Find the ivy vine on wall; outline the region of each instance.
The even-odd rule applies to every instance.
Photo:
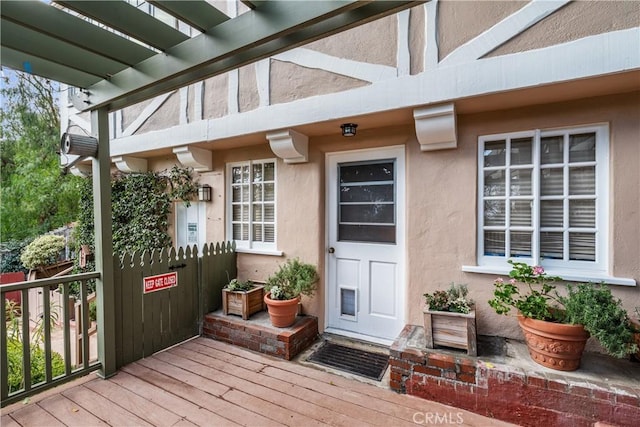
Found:
[[[172,246],[172,239],[168,233],[169,217],[173,201],[182,201],[187,205],[197,194],[197,186],[193,178],[191,169],[174,166],[171,170],[160,172],[153,172],[130,174],[119,174],[112,177],[111,185],[112,191],[112,231],[114,252],[119,253],[148,250]],[[81,207],[76,230],[76,241],[78,245],[89,245],[92,249],[94,246],[92,181],[88,178],[81,189]]]

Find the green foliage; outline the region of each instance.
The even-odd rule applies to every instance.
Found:
[[[4,273],[11,272],[26,272],[28,271],[23,265],[20,259],[21,254],[25,247],[31,242],[30,238],[25,240],[10,240],[2,245],[2,254],[0,258],[0,272]]]
[[[35,239],[35,240],[25,247],[20,258],[22,263],[26,268],[33,269],[52,264],[58,261],[60,253],[65,247],[65,241],[64,237],[55,235],[44,235]]]
[[[134,174],[119,175],[112,178],[112,219],[114,252],[118,253],[149,250],[171,246],[172,242],[168,233],[169,217],[173,200],[187,200],[197,194],[197,188],[192,179],[190,169],[174,167],[170,172],[157,173],[153,172]],[[80,203],[81,208],[76,229],[75,240],[78,245],[89,245],[93,250],[94,246],[93,235],[94,231],[92,183],[87,179],[80,192],[81,196]]]
[[[246,281],[242,282],[237,279],[233,279],[224,287],[230,291],[239,292],[245,292],[250,290],[254,288],[256,286],[250,281]]]
[[[468,314],[472,309],[474,301],[468,298],[468,289],[466,285],[462,284],[457,285],[452,283],[447,291],[439,290],[432,293],[426,293],[423,295],[430,310],[461,313]]]
[[[17,240],[34,237],[73,221],[77,215],[80,177],[61,174],[58,155],[60,126],[58,117],[57,102],[54,98],[56,86],[47,80],[28,74],[11,72],[4,79],[0,93],[4,101],[0,110],[0,196],[0,233],[2,241]]]
[[[514,308],[520,312],[523,316],[538,320],[557,321],[558,299],[550,293],[555,290],[555,286],[548,282],[562,280],[558,277],[547,275],[542,267],[537,266],[533,267],[526,264],[508,260],[513,267],[509,275],[511,279],[507,283],[501,278],[494,280],[494,298],[488,301],[489,305],[499,314],[507,314]],[[526,291],[522,292],[516,283],[523,282],[526,286]]]
[[[15,302],[6,300],[5,305],[5,319],[7,319],[7,339],[8,375],[9,393],[20,390],[24,388],[22,336],[20,332],[20,306]],[[44,327],[41,319],[34,327],[32,332],[30,345],[31,367],[31,378],[32,384],[37,384],[46,380],[45,367],[45,353],[42,348]],[[64,361],[61,355],[55,352],[51,352],[52,375],[54,378],[64,374],[65,370]],[[52,308],[50,322],[55,323],[58,311]]]
[[[586,283],[575,286],[567,285],[568,292],[566,296],[559,295],[549,281],[562,280],[558,277],[548,276],[542,267],[531,267],[524,263],[509,261],[514,266],[510,274],[511,280],[505,282],[500,278],[495,281],[494,298],[488,303],[499,314],[508,314],[514,307],[524,316],[538,320],[551,321],[568,324],[581,324],[590,335],[596,338],[608,353],[617,357],[623,357],[636,351],[637,346],[632,343],[632,328],[630,320],[619,299],[614,298],[609,288],[601,284]],[[527,292],[522,294],[517,285],[517,281],[527,285]],[[537,290],[534,285],[540,286]]]
[[[22,344],[19,340],[10,339],[7,344],[9,393],[15,392],[24,388],[24,381],[22,361],[23,361]],[[37,384],[45,381],[46,377],[45,372],[45,353],[42,348],[31,346],[31,378],[32,384]],[[64,374],[65,370],[64,361],[61,355],[56,352],[51,353],[52,375],[54,378]]]
[[[314,294],[317,282],[319,278],[315,266],[310,264],[303,263],[297,258],[288,260],[285,264],[280,266],[279,270],[267,279],[265,287],[268,292],[271,292],[271,298],[277,300],[287,300],[295,298],[302,294],[309,296]]]
[[[622,306],[622,302],[613,296],[610,289],[604,285],[597,285],[590,283],[584,283],[576,286],[568,285],[568,295],[558,297],[564,306],[564,316],[563,323],[580,324],[594,337],[598,340],[604,349],[613,356],[621,358],[637,351],[637,346],[633,343],[632,326],[626,310]]]

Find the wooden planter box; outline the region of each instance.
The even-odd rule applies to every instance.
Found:
[[[477,356],[476,332],[476,326],[475,309],[467,314],[438,311],[424,310],[424,328],[427,348],[434,348],[435,345],[466,350],[468,355],[473,356]]]
[[[264,295],[264,286],[260,285],[256,285],[256,287],[246,292],[238,291],[230,291],[226,289],[222,289],[223,313],[226,315],[231,314],[240,315],[246,321],[252,314],[265,310],[263,299]]]

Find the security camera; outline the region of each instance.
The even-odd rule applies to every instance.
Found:
[[[97,153],[98,145],[97,139],[93,137],[67,133],[64,133],[60,141],[61,151],[67,155],[75,155],[83,157],[95,157]]]

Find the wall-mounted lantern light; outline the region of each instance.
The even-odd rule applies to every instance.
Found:
[[[210,185],[205,184],[198,187],[198,200],[201,201],[208,202],[212,200],[212,189]]]
[[[356,135],[356,129],[358,125],[354,123],[345,123],[340,126],[342,130],[342,136],[347,137],[352,137]]]

